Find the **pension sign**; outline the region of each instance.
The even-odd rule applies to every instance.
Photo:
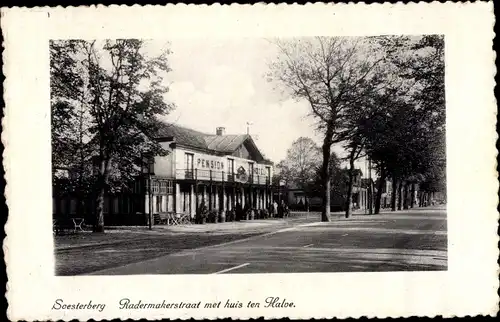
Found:
[[[206,169],[216,170],[220,170],[223,171],[224,169],[224,163],[223,161],[205,158],[198,158],[197,161],[197,168]]]

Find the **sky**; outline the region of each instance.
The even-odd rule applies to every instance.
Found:
[[[168,58],[172,71],[164,77],[170,89],[165,98],[176,104],[176,109],[165,117],[166,121],[174,123],[207,133],[215,133],[216,127],[226,127],[226,134],[242,134],[247,132],[247,121],[250,134],[263,154],[276,164],[286,157],[286,152],[294,140],[302,136],[309,137],[320,144],[322,136],[315,131],[314,118],[309,115],[309,104],[305,101],[297,101],[287,95],[274,83],[268,82],[265,76],[269,69],[268,65],[277,55],[277,47],[264,38],[207,39],[169,39],[167,47],[172,51]],[[148,52],[153,53],[165,47],[166,41],[155,41],[149,43]],[[342,155],[344,150],[337,146],[333,150]],[[364,169],[364,164],[358,165]]]

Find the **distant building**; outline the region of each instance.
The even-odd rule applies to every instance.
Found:
[[[446,203],[446,192],[438,191],[433,192],[429,191],[422,190],[421,184],[417,182],[414,182],[410,184],[407,197],[408,207],[412,207],[419,206],[419,207]],[[391,179],[386,179],[382,186],[381,203],[381,208],[391,208],[391,203],[392,197],[394,193],[393,188],[393,184]],[[396,207],[399,203],[398,192],[396,192]],[[401,197],[404,198],[404,191],[401,191]],[[378,181],[377,184],[378,187]]]
[[[311,196],[309,195],[302,189],[291,183],[286,189],[287,201],[291,209],[302,210],[306,210],[306,201],[310,211],[311,210],[316,211],[321,210],[323,197],[317,195]],[[352,198],[352,203],[353,209],[366,209],[368,206],[368,199],[369,179],[361,178],[362,174],[360,170],[356,169],[353,185]],[[330,205],[331,211],[342,211],[346,210],[347,182],[332,182],[332,186],[337,185],[338,189],[332,188],[330,195]]]

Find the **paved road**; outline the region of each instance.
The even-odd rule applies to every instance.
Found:
[[[305,220],[294,226],[281,229],[261,235],[251,236],[242,240],[235,240],[218,245],[180,251],[158,258],[129,264],[92,273],[98,275],[153,274],[193,274],[258,273],[317,272],[400,271],[447,270],[447,252],[446,213],[444,208],[426,208],[369,216],[359,216],[349,219],[338,219],[328,223],[312,222]]]
[[[118,267],[132,263],[141,262],[189,249],[225,243],[271,232],[318,220],[320,214],[296,214],[286,220],[278,219],[255,220],[244,222],[231,222],[220,224],[192,225],[178,226],[155,226],[151,232],[145,227],[123,227],[114,230],[110,229],[105,234],[83,233],[73,235],[55,236],[55,251],[56,275],[70,276],[90,273],[104,269]]]

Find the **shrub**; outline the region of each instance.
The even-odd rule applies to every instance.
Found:
[[[219,222],[218,221],[218,211],[216,210],[212,210],[208,212],[208,219],[207,217],[208,222],[215,223]]]
[[[208,212],[207,208],[203,205],[197,210],[196,215],[196,222],[200,224],[204,223],[207,220]]]

